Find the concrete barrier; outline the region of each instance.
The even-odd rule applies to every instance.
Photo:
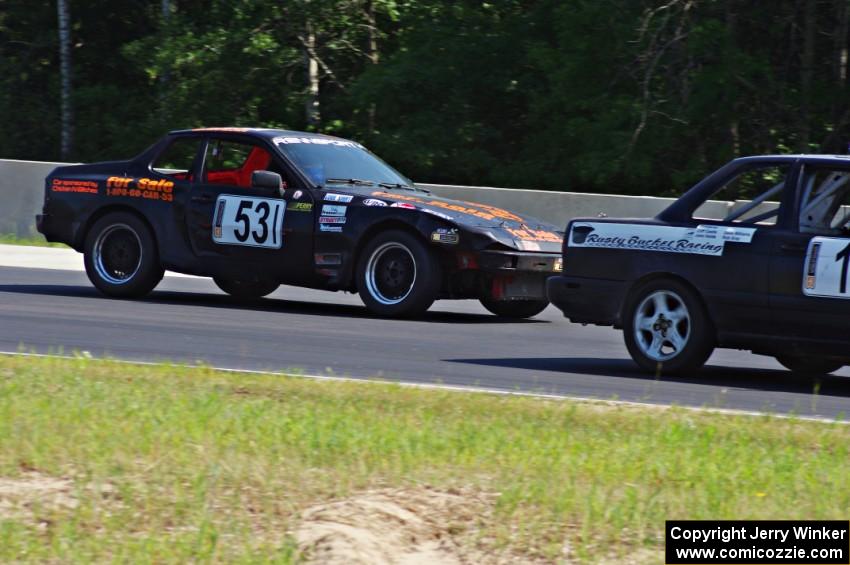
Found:
[[[0,207],[0,234],[12,234],[22,237],[37,235],[34,217],[41,210],[44,192],[44,179],[54,168],[65,163],[60,163],[8,160],[0,160]]]
[[[563,228],[569,220],[576,217],[595,217],[599,216],[637,218],[653,217],[676,199],[672,198],[599,194],[452,185],[418,184],[423,188],[431,191],[438,196],[483,203],[514,211],[543,220]],[[19,236],[35,236],[34,216],[41,210],[45,177],[54,168],[65,163],[0,160],[0,195],[3,203],[0,207],[0,234],[15,234]],[[724,217],[735,204],[731,202],[710,201],[697,210],[700,217],[720,219]]]

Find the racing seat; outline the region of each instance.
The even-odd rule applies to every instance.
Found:
[[[249,188],[251,185],[251,177],[253,172],[257,170],[265,170],[271,162],[271,156],[269,152],[260,147],[254,147],[249,154],[240,168],[236,169],[213,171],[207,173],[207,181],[212,184],[219,184]]]
[[[238,172],[238,180],[237,185],[248,189],[251,185],[251,178],[254,171],[267,169],[271,161],[271,155],[264,149],[260,147],[254,147]]]

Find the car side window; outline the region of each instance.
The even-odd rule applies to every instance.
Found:
[[[270,152],[259,145],[223,139],[211,139],[208,145],[204,165],[204,176],[208,184],[217,184],[247,188],[251,186],[252,172],[260,170],[268,170],[279,173],[286,182],[286,176],[278,169]]]
[[[801,192],[799,226],[801,232],[825,235],[847,235],[850,231],[850,170],[845,170],[806,166],[801,177]]]
[[[184,180],[191,180],[192,168],[200,146],[200,138],[186,137],[178,137],[173,140],[164,151],[159,154],[151,165],[151,169],[157,173],[177,179]]]
[[[790,167],[786,165],[772,165],[746,169],[725,183],[701,206],[696,210],[693,216],[694,220],[721,220],[727,222],[744,224],[775,225],[778,219],[784,192],[786,188],[786,180]]]

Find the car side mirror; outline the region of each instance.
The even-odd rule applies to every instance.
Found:
[[[251,181],[252,188],[262,189],[271,191],[276,195],[283,195],[284,191],[282,178],[280,174],[265,170],[257,170],[252,172]]]

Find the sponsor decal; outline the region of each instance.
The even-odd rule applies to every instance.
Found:
[[[121,196],[168,202],[173,202],[173,194],[174,182],[169,180],[158,180],[146,178],[119,177],[114,176],[108,178],[106,184],[106,192],[107,196]]]
[[[850,238],[815,237],[810,241],[804,266],[803,281],[803,292],[806,296],[850,299]]]
[[[313,204],[308,202],[290,202],[287,207],[288,210],[299,212],[311,212],[313,208]]]
[[[401,201],[403,202],[396,202],[390,206],[413,209],[409,206],[400,206],[404,202],[410,202],[425,205],[432,208],[438,208],[442,210],[457,212],[487,220],[494,220],[498,218],[495,212],[488,210],[482,210],[438,200],[427,200],[419,197],[399,194],[390,194],[380,191],[371,194],[391,200]],[[482,205],[475,204],[478,208]],[[512,219],[503,217],[501,219]],[[492,209],[502,212],[498,209]]]
[[[346,224],[347,218],[340,216],[319,216],[319,224]]]
[[[418,203],[425,203],[425,200],[419,197],[401,194],[390,194],[386,192],[382,191],[377,191],[372,193],[372,196],[374,196],[393,201],[408,201]]]
[[[342,232],[342,227],[338,225],[319,224],[321,225],[319,227],[321,232],[333,232],[338,233]]]
[[[363,149],[365,148],[360,144],[352,141],[329,138],[315,137],[301,137],[288,136],[284,137],[276,137],[273,139],[273,143],[282,145],[299,144],[330,145],[340,147],[345,147]]]
[[[568,246],[573,247],[585,247],[692,254],[719,256],[723,254],[725,240],[721,238],[696,237],[696,229],[669,226],[605,223],[574,223],[569,235]]]
[[[345,216],[347,211],[347,206],[333,205],[323,205],[321,212],[322,216]]]
[[[326,193],[324,199],[324,200],[329,202],[350,203],[354,197],[352,195],[332,193]]]
[[[405,202],[397,202],[390,205],[392,206],[389,207],[415,210],[416,208],[417,207],[412,204]]]
[[[535,230],[526,226],[521,229],[507,228],[505,230],[517,240],[529,242],[536,242],[540,241],[547,242],[561,243],[562,239],[559,235],[553,232],[545,230]]]
[[[296,190],[293,194],[293,199],[296,200],[300,199],[303,195],[303,192],[300,190]]]
[[[67,192],[89,194],[97,194],[99,190],[97,182],[71,179],[53,179],[51,183],[51,192]]]
[[[447,214],[427,208],[423,208],[422,211],[448,221],[454,221],[453,217]]]
[[[807,262],[806,260],[807,268],[805,287],[808,290],[813,290],[815,287],[817,276],[817,265],[821,247],[823,242],[813,242],[808,253]]]
[[[446,244],[457,244],[459,241],[459,236],[457,228],[439,228],[431,233],[431,241]]]
[[[218,200],[216,207],[216,211],[214,215],[213,230],[213,239],[218,240],[222,239],[222,232],[223,216],[226,203],[226,200]]]
[[[484,210],[490,213],[494,216],[498,218],[521,223],[525,220],[515,214],[503,209],[484,204],[473,202],[464,202],[464,203]]]
[[[363,201],[364,206],[386,207],[387,205],[386,201],[375,199],[371,199],[371,198]]]
[[[727,227],[728,226],[707,225],[697,225],[694,235],[694,239],[704,239],[713,240],[720,239],[726,242],[745,243],[751,243],[753,237],[757,228]]]

